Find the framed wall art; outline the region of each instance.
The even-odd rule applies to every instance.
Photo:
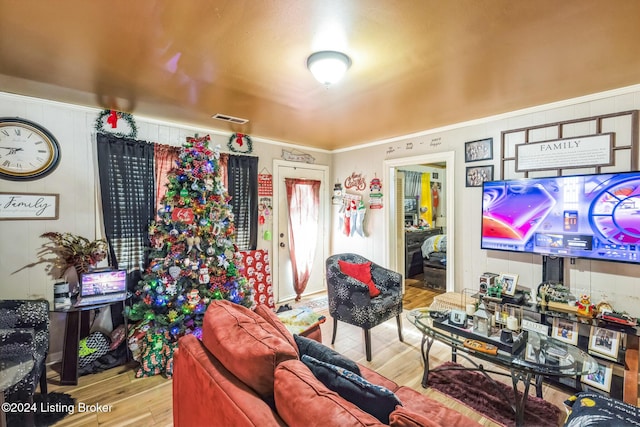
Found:
[[[486,139],[471,141],[465,143],[465,162],[473,162],[485,160],[493,160],[493,138],[486,138]]]
[[[551,337],[556,339],[573,345],[577,345],[579,333],[578,332],[578,323],[570,321],[566,319],[556,317],[553,320],[552,332]]]
[[[613,365],[612,363],[599,363],[598,369],[595,373],[587,375],[580,377],[583,383],[607,392],[610,392],[611,388]]]
[[[603,328],[592,326],[589,341],[588,349],[591,354],[611,360],[617,361],[621,335],[620,331],[614,331]]]
[[[27,193],[10,193],[0,192],[0,220],[54,220],[58,218],[59,194]]]
[[[482,186],[483,182],[489,181],[493,180],[494,173],[494,169],[493,165],[485,165],[487,166],[466,167],[466,187],[478,187]]]

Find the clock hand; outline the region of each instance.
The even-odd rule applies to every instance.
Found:
[[[19,151],[23,151],[23,148],[5,147],[0,147],[1,148],[9,150],[9,151],[8,155],[15,154]]]

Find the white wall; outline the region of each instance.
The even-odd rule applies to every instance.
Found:
[[[495,179],[499,179],[500,140],[501,132],[522,127],[588,117],[604,114],[640,109],[640,85],[613,91],[469,122],[390,140],[373,142],[357,149],[335,151],[333,162],[333,180],[341,182],[354,171],[364,173],[368,180],[375,175],[383,176],[383,161],[440,152],[455,151],[455,192],[446,196],[454,197],[456,218],[447,217],[448,227],[455,226],[455,289],[459,291],[465,288],[478,289],[478,278],[485,270],[499,273],[506,272],[518,274],[522,285],[534,288],[540,283],[542,276],[542,261],[539,255],[480,250],[481,208],[481,188],[465,188],[465,167],[471,165],[494,164]],[[576,264],[569,267],[569,276],[572,289],[577,290],[585,289],[592,294],[592,302],[597,303],[605,294],[616,310],[625,310],[635,315],[640,315],[640,266],[600,261],[576,260]],[[367,211],[367,238],[335,236],[331,252],[357,252],[385,266],[387,245],[382,212]],[[464,142],[493,137],[494,152],[493,161],[464,164]],[[382,181],[383,191],[387,203],[390,183]],[[334,217],[333,226],[338,226]]]

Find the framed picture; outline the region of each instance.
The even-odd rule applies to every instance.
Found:
[[[500,275],[500,280],[502,284],[502,293],[511,296],[515,295],[515,292],[518,279],[518,275],[514,274],[508,274],[504,273]]]
[[[483,182],[492,181],[493,179],[494,168],[493,165],[486,165],[488,166],[466,167],[466,187],[477,187],[482,186]]]
[[[465,162],[472,162],[486,160],[493,160],[493,138],[486,138],[486,139],[471,141],[465,143]]]
[[[566,319],[555,317],[553,321],[551,337],[556,339],[573,345],[577,345],[579,333],[578,332],[578,323],[570,321]]]
[[[618,357],[618,352],[621,336],[620,332],[592,326],[590,334],[588,350],[594,355],[617,361]]]
[[[611,363],[603,363],[605,364],[598,363],[598,369],[595,373],[580,377],[583,383],[597,388],[606,392],[610,392],[611,387],[613,364]]]

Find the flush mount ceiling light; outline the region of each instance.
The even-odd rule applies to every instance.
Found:
[[[335,51],[320,51],[314,53],[307,58],[307,67],[318,81],[327,86],[335,83],[340,80],[351,65],[351,60],[346,54]]]

